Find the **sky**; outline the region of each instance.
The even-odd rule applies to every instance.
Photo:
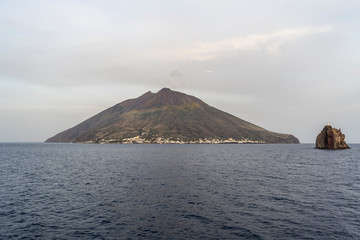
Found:
[[[327,123],[342,130],[348,143],[360,143],[360,1],[356,0],[139,0],[126,1],[106,0],[31,0],[1,0],[0,5],[0,142],[41,142],[61,131],[72,127],[103,110],[127,99],[137,97],[148,91],[156,92],[165,87],[198,97],[210,105],[272,131],[293,134],[303,143],[314,143],[317,135]]]

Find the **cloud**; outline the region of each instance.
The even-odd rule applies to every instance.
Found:
[[[320,26],[322,27],[299,28],[287,29],[267,34],[254,34],[242,37],[225,39],[218,41],[200,43],[193,47],[168,50],[161,52],[152,53],[150,58],[161,60],[184,61],[182,60],[199,61],[215,60],[220,54],[229,52],[240,51],[264,51],[270,54],[279,54],[280,48],[285,44],[294,40],[311,35],[320,34],[333,31],[333,26]]]
[[[167,85],[174,90],[176,90],[183,87],[185,84],[185,82],[183,78],[183,74],[179,71],[177,70],[173,70],[170,74],[168,79],[167,80],[166,85]]]

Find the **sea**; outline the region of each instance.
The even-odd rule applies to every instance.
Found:
[[[258,239],[360,239],[360,145],[354,143],[349,150],[314,150],[314,144],[178,144],[76,144],[50,143],[0,143],[0,239]]]

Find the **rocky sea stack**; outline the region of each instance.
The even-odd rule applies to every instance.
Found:
[[[345,139],[345,135],[343,134],[342,133],[340,129],[333,128],[329,123],[328,125],[324,127],[322,131],[318,135],[316,141],[316,147],[314,148],[321,149],[329,149],[333,150],[340,149],[350,149],[350,147],[346,144]]]
[[[292,135],[272,132],[248,122],[210,106],[198,98],[179,92],[165,88],[156,93],[148,92],[137,98],[124,101],[88,119],[76,126],[60,133],[47,140],[47,142],[71,142],[94,143],[299,143],[298,139]]]

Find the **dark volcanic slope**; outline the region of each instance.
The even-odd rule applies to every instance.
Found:
[[[79,142],[92,141],[96,139],[120,139],[138,136],[142,136],[148,139],[155,137],[172,138],[179,138],[185,141],[203,138],[231,138],[240,140],[245,138],[256,141],[264,141],[267,143],[299,143],[298,139],[291,135],[271,132],[260,127],[245,121],[208,105],[198,98],[165,88],[156,93],[148,92],[135,99],[130,99],[120,103],[94,116],[72,128],[62,132],[47,140],[46,142]]]

